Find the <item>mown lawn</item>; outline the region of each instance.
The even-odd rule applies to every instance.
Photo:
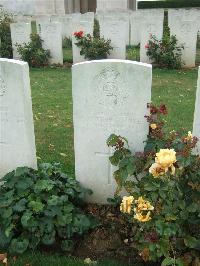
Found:
[[[70,175],[74,175],[74,162],[73,139],[73,125],[72,110],[73,106],[72,102],[71,83],[71,69],[55,69],[48,68],[44,69],[31,69],[30,73],[31,77],[31,81],[35,127],[38,162],[61,162],[64,168]],[[166,118],[168,123],[167,130],[180,130],[183,128],[187,131],[192,129],[193,116],[196,90],[197,76],[197,69],[187,70],[166,70],[154,69],[153,74],[152,99],[156,104],[165,103],[169,110],[169,114]]]

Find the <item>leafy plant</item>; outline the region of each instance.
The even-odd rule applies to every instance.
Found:
[[[59,164],[40,164],[38,171],[24,167],[5,175],[1,181],[3,183],[0,188],[0,248],[8,248],[10,253],[22,253],[28,249],[34,249],[39,245],[51,245],[56,242],[62,249],[68,251],[73,245],[73,240],[75,236],[81,235],[88,231],[94,225],[94,221],[81,210],[83,203],[83,199],[86,193],[90,193],[90,191],[81,187],[75,179],[69,177],[60,170]]]
[[[86,35],[85,36],[83,31],[79,31],[81,32],[75,32],[74,35],[77,41],[76,45],[81,49],[80,52],[81,56],[82,55],[87,59],[91,60],[106,59],[110,52],[113,48],[111,45],[111,40],[106,40],[103,38],[97,37],[93,37],[89,34]]]
[[[148,55],[153,64],[162,68],[166,68],[175,69],[181,68],[183,64],[181,57],[184,47],[183,45],[179,45],[176,36],[171,36],[170,38],[168,34],[166,34],[164,38],[162,40],[158,40],[153,34],[151,38],[148,43],[145,47],[147,51],[147,57]]]
[[[72,48],[72,39],[67,37],[65,37],[63,41],[63,48],[68,48],[68,49]]]
[[[0,47],[0,56],[4,58],[13,58],[12,43],[11,37],[10,24],[15,21],[14,20],[12,14],[9,13],[5,11],[1,8],[0,11],[0,38],[1,42]]]
[[[50,56],[50,51],[48,50],[46,50],[42,47],[42,43],[43,41],[38,34],[31,34],[31,39],[30,43],[26,43],[22,45],[17,45],[17,50],[20,55],[22,60],[28,62],[29,66],[34,67],[39,67],[48,65]]]
[[[118,186],[116,193],[117,196],[124,188],[130,195],[123,198],[120,209],[126,216],[128,221],[133,227],[138,226],[137,232],[131,245],[137,248],[140,255],[145,262],[150,261],[162,261],[162,265],[190,265],[185,263],[199,261],[200,241],[200,158],[194,152],[198,140],[189,131],[187,135],[173,131],[167,135],[163,128],[165,123],[163,117],[167,112],[166,108],[163,104],[158,108],[149,104],[150,111],[150,115],[146,117],[150,125],[148,139],[143,153],[132,153],[129,148],[127,140],[123,137],[112,134],[107,141],[108,146],[113,147],[114,153],[110,158],[111,164],[117,167],[114,176]]]

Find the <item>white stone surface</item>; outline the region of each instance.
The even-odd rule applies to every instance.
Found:
[[[55,13],[59,15],[64,15],[65,13],[65,1],[63,0],[54,0],[55,6]]]
[[[197,87],[196,96],[195,109],[194,113],[193,130],[193,136],[194,136],[198,137],[199,141],[198,142],[197,149],[197,153],[200,154],[200,68],[199,66],[198,76]]]
[[[108,197],[113,197],[116,187],[113,175],[113,169],[109,162],[109,156],[113,151],[107,147],[106,142],[107,138],[113,133],[126,137],[129,141],[130,149],[134,152],[143,151],[145,141],[147,137],[149,127],[144,116],[148,114],[147,105],[151,100],[152,69],[151,65],[125,60],[96,60],[73,65],[72,71],[73,105],[75,156],[76,179],[83,185],[93,190],[94,194],[87,201],[99,203],[106,203]]]
[[[12,44],[13,52],[13,58],[16,59],[20,59],[20,56],[18,52],[17,53],[17,48],[16,44],[24,45],[22,44],[27,43],[31,42],[30,41],[31,29],[31,23],[20,22],[18,23],[13,23],[10,25],[11,31]]]
[[[128,0],[97,0],[97,11],[115,10],[127,10],[128,8]]]
[[[94,21],[88,22],[90,21],[80,21],[75,27],[75,32],[83,31],[84,33],[84,35],[90,34],[92,37],[93,35]],[[74,35],[72,35],[72,40],[73,58],[73,62],[74,64],[86,61],[88,60],[83,57],[85,56],[80,55],[80,48],[76,46],[77,41]]]
[[[145,18],[141,16],[141,12],[139,11],[134,11],[130,12],[130,44],[133,45],[138,45],[140,43],[141,39],[140,36],[141,38],[141,25]]]
[[[125,21],[119,20],[114,19],[110,17],[104,17],[104,19],[100,19],[99,21],[100,29],[100,36],[111,40],[111,45],[113,49],[108,57],[110,59],[124,59],[126,58],[126,54],[127,28],[127,24]]]
[[[4,176],[7,173],[19,167],[27,166],[33,168],[37,168],[34,131],[30,84],[28,63],[20,61],[5,59],[0,59],[0,177]]]
[[[163,35],[163,30],[164,14],[164,10],[162,9],[157,9],[159,10],[153,9],[155,10],[150,10],[151,13],[149,13],[149,10],[143,10],[142,12],[142,16],[145,18],[142,23],[141,21],[140,31],[141,29],[140,36],[140,62],[146,63],[150,63],[150,61],[146,53],[147,51],[145,47],[146,43],[147,44],[151,37],[151,35],[155,35],[157,39],[161,40]]]
[[[44,49],[49,49],[51,54],[50,63],[53,64],[63,64],[63,60],[62,41],[62,27],[61,23],[55,22],[51,22],[49,23],[42,23],[38,24],[39,31],[38,31],[40,36],[43,41],[43,45]]]
[[[183,9],[184,10],[178,9],[171,9],[168,11],[170,32],[171,35],[175,35],[178,40],[179,44],[183,44],[184,45],[184,49],[182,53],[182,59],[185,65],[183,66],[188,67],[194,67],[195,65],[196,53],[197,35],[199,28],[199,23],[200,15],[198,18],[198,14],[200,14],[200,13],[199,9],[198,11],[194,9],[189,10]]]
[[[96,17],[101,25],[105,21],[118,21],[118,23],[122,23],[124,25],[125,23],[125,27],[123,30],[125,31],[125,35],[126,45],[129,45],[130,43],[130,11],[102,11],[104,12],[99,11],[96,15]],[[123,39],[124,37],[124,33],[122,33]]]

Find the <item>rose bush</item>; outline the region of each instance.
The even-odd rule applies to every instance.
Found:
[[[132,154],[128,146],[127,140],[123,137],[112,134],[107,141],[108,146],[113,147],[114,153],[110,158],[111,164],[117,167],[114,176],[118,186],[116,193],[117,198],[124,188],[130,195],[123,198],[120,207],[121,212],[127,217],[127,221],[132,224],[133,228],[137,227],[136,235],[129,240],[132,247],[136,248],[138,252],[145,262],[150,261],[155,261],[163,265],[199,265],[200,253],[200,156],[194,153],[198,139],[192,136],[191,131],[187,134],[183,134],[173,131],[168,134],[164,131],[165,120],[163,118],[167,113],[166,105],[162,105],[158,108],[149,104],[150,113],[146,118],[149,123],[149,133],[143,153],[138,153]]]
[[[146,52],[148,57],[149,57],[153,64],[162,68],[166,68],[175,69],[181,68],[181,67],[184,63],[181,58],[182,52],[184,48],[184,46],[183,45],[179,45],[178,42],[177,38],[174,36],[169,37],[167,34],[162,40],[158,40],[154,35],[152,35],[150,40],[149,40],[148,44],[145,45]]]
[[[106,59],[110,52],[113,48],[111,45],[111,40],[106,40],[97,36],[93,37],[89,34],[85,35],[83,31],[78,31],[80,32],[74,32],[74,35],[77,41],[76,45],[80,48],[80,54],[84,56],[85,59],[94,60],[102,59]]]

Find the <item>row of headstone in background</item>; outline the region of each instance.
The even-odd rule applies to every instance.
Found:
[[[29,73],[29,68],[27,63],[21,61],[5,59],[0,59],[0,178],[17,167],[22,167],[26,166],[36,168],[37,166],[35,142],[32,108],[32,106]]]
[[[130,43],[134,45],[140,44],[140,61],[149,63],[149,60],[146,54],[146,50],[145,46],[150,38],[151,34],[155,35],[158,39],[162,39],[163,31],[164,9],[149,9],[147,10],[140,10],[132,12],[98,12],[97,16],[100,26],[100,32],[101,36],[111,40],[112,45],[114,48],[109,58],[124,59],[126,58],[126,45]],[[72,37],[73,31],[83,30],[87,33],[93,34],[92,26],[94,23],[94,13],[90,12],[89,13],[81,14],[80,13],[62,16],[45,16],[37,18],[37,29],[39,24],[41,27],[41,35],[44,39],[44,46],[52,51],[52,62],[55,63],[62,64],[63,60],[61,55],[62,53],[62,47],[59,35],[61,30],[62,38],[67,37]],[[185,48],[182,57],[186,67],[190,67],[195,66],[196,45],[197,39],[197,33],[200,28],[200,9],[183,9],[179,10],[173,9],[169,9],[169,24],[171,35],[176,35],[180,44],[184,44]],[[74,45],[74,63],[84,61],[84,58],[78,53],[79,49]],[[48,39],[56,32],[58,43],[54,45]],[[62,23],[56,26],[53,22]],[[13,34],[14,39],[18,37]],[[26,29],[24,35],[26,35]]]

